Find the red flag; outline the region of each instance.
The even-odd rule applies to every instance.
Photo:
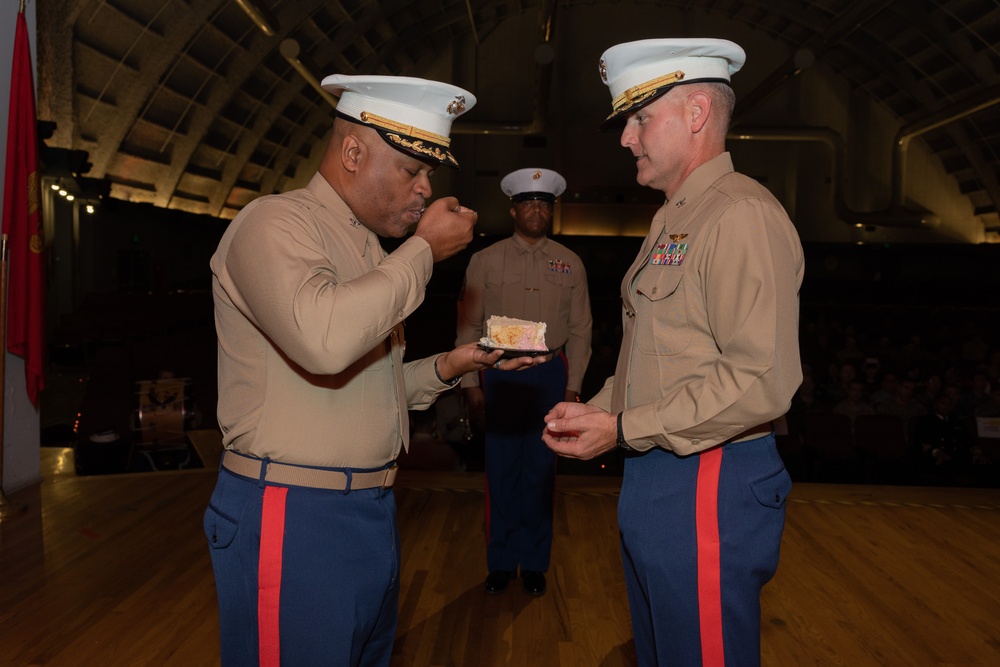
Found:
[[[2,230],[8,236],[9,262],[7,322],[7,350],[25,359],[26,385],[29,398],[37,409],[39,392],[44,386],[45,333],[44,328],[45,294],[44,251],[40,205],[40,182],[34,89],[27,25],[22,8],[18,14],[15,34],[9,111]]]

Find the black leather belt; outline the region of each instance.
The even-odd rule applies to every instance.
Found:
[[[398,469],[396,462],[386,469],[371,471],[335,470],[304,467],[268,461],[263,476],[264,481],[281,484],[333,490],[355,490],[375,488],[392,488]],[[265,462],[259,459],[252,458],[226,451],[223,456],[222,467],[238,475],[255,480],[261,479],[261,469]]]

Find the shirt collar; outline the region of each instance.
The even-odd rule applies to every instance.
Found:
[[[362,224],[337,192],[318,171],[311,179],[306,187],[316,198],[324,208],[330,210],[338,224],[342,224],[346,230],[347,234],[357,248],[359,255],[364,256],[368,247],[367,238],[372,232]]]
[[[667,202],[668,208],[681,209],[690,201],[694,200],[703,194],[721,177],[734,171],[733,165],[730,153],[724,152],[700,165],[687,177],[673,197]]]
[[[533,253],[541,251],[548,245],[549,239],[547,236],[542,238],[537,242],[533,244],[530,244],[517,234],[513,234],[511,237],[513,244],[520,254],[527,252]]]

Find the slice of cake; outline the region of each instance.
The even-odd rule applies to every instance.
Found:
[[[491,347],[502,348],[514,350],[539,351],[547,350],[545,336],[547,325],[543,322],[536,322],[501,316],[491,316],[486,323],[486,337],[481,340],[481,344]]]

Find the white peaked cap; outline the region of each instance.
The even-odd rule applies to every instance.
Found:
[[[354,76],[335,74],[324,78],[321,85],[323,89],[340,98],[337,107],[338,114],[357,123],[373,127],[392,146],[419,159],[457,167],[458,163],[449,148],[452,122],[475,105],[476,99],[472,93],[451,84],[410,77],[384,76]]]
[[[602,129],[618,124],[630,113],[653,101],[674,86],[696,82],[712,81],[730,83],[732,75],[742,67],[746,58],[744,50],[738,45],[728,40],[708,38],[688,38],[680,39],[667,38],[635,41],[613,46],[602,55],[599,68],[602,80],[610,89],[612,100],[612,112],[601,125]]]
[[[523,168],[507,174],[501,181],[501,190],[516,202],[531,199],[544,199],[553,201],[566,190],[566,180],[558,173],[551,170],[539,168]]]

